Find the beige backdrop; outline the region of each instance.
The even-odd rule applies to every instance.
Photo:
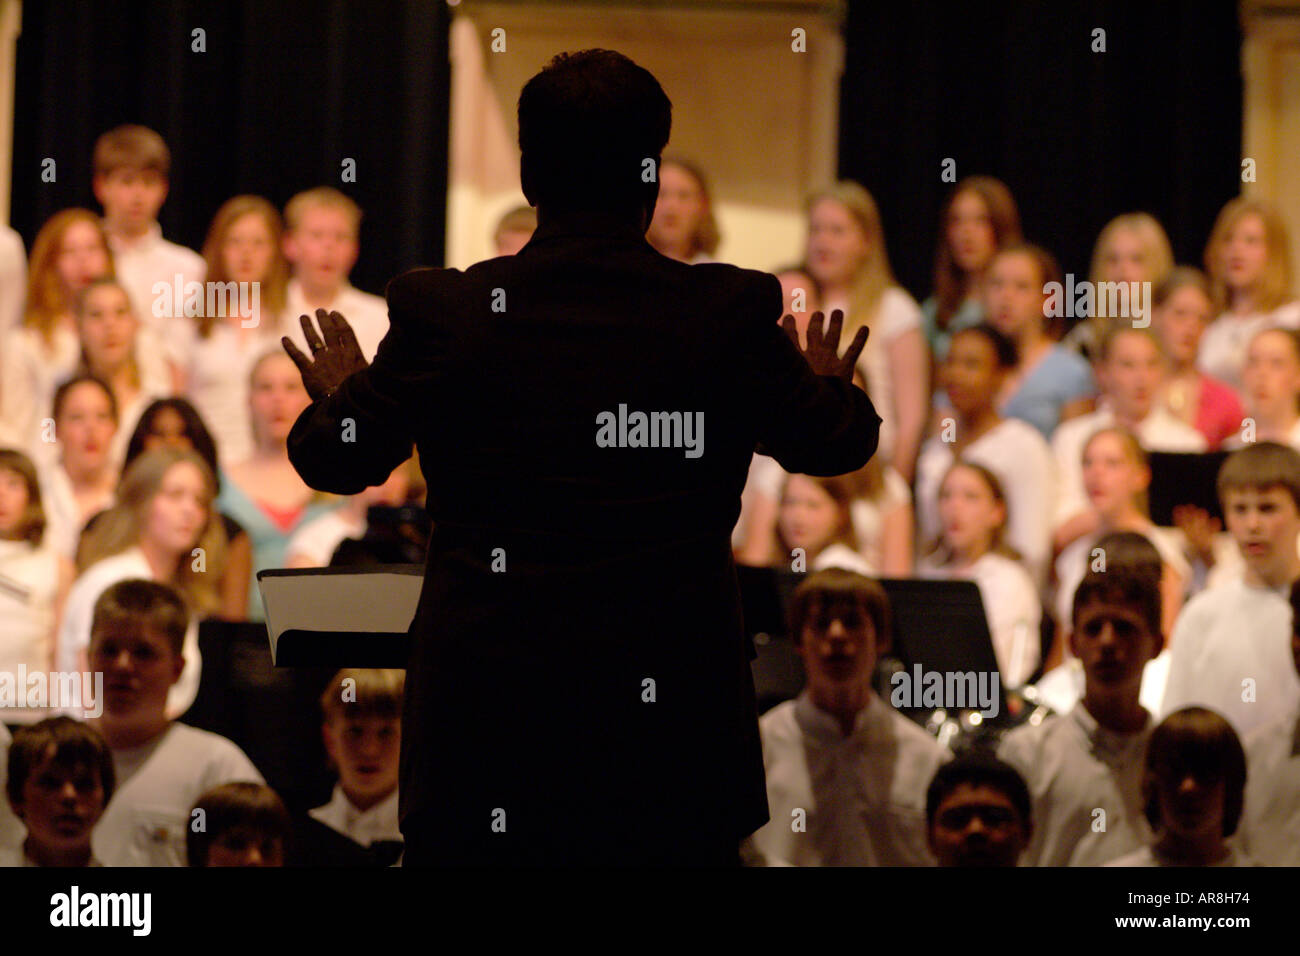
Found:
[[[557,52],[594,47],[616,48],[656,75],[673,104],[673,126],[668,150],[701,163],[710,178],[722,239],[716,258],[750,268],[770,269],[800,258],[804,232],[801,204],[808,190],[834,177],[841,49],[835,4],[752,1],[646,7],[603,3],[571,4],[464,1],[455,6],[451,38],[452,95],[447,248],[447,265],[461,268],[494,254],[490,237],[500,214],[524,200],[519,184],[516,109],[521,86]],[[795,30],[802,30],[807,52],[792,52]]]

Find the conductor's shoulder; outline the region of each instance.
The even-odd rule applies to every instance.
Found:
[[[725,263],[710,262],[684,266],[699,291],[707,293],[712,301],[719,303],[725,311],[732,311],[745,321],[756,322],[778,322],[782,314],[784,298],[779,280],[770,273],[739,267]]]
[[[463,283],[463,274],[460,269],[424,267],[410,270],[391,279],[385,288],[385,297],[389,307],[390,321],[400,321],[415,316],[443,315],[446,311],[436,307]]]

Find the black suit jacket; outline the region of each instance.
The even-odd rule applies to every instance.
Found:
[[[595,224],[585,228],[540,228],[517,256],[492,259],[465,269],[420,269],[395,278],[387,289],[391,326],[372,363],[301,414],[289,437],[289,457],[309,486],[344,495],[381,482],[418,445],[434,526],[421,601],[413,623],[402,746],[401,814],[409,861],[689,860],[692,846],[730,845],[768,820],[761,750],[730,538],[755,445],[793,472],[832,476],[860,468],[876,450],[880,420],[865,392],[836,378],[816,375],[779,327],[783,293],[774,276],[723,264],[685,265],[658,254],[636,230]],[[601,447],[596,440],[601,413],[618,414],[638,412],[703,413],[702,454],[679,447]]]

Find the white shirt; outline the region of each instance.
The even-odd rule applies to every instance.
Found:
[[[54,642],[54,618],[60,571],[59,558],[51,548],[34,546],[28,541],[0,540],[0,673],[17,673],[21,664],[29,671],[49,671]],[[0,712],[0,716],[13,723],[12,715]]]
[[[1151,830],[1144,816],[1141,783],[1146,742],[1153,727],[1149,714],[1145,729],[1134,734],[1118,734],[1102,728],[1080,702],[1067,714],[1050,716],[1037,725],[1024,725],[1008,733],[998,748],[998,756],[1018,769],[1027,783],[1033,803],[1033,836],[1019,863],[1026,866],[1096,866],[1146,845],[1151,840]]]
[[[396,788],[384,799],[367,810],[360,810],[349,800],[340,785],[336,784],[330,802],[322,806],[308,811],[310,816],[359,844],[367,847],[378,841],[404,841],[399,826],[398,810],[399,794]]]
[[[1081,662],[1070,655],[1066,660],[1046,674],[1034,685],[1038,700],[1060,714],[1068,713],[1082,698],[1085,687],[1085,676]],[[1162,716],[1161,710],[1167,681],[1170,653],[1166,647],[1144,667],[1139,699],[1140,705],[1157,719]]]
[[[1104,864],[1110,867],[1142,867],[1181,866],[1184,864],[1176,864],[1163,861],[1156,857],[1151,846],[1147,846]],[[1208,865],[1214,867],[1249,867],[1261,865],[1229,840],[1228,845],[1229,853],[1223,860]]]
[[[1092,507],[1084,486],[1082,458],[1087,442],[1096,431],[1115,426],[1115,416],[1109,408],[1103,407],[1096,411],[1061,423],[1052,436],[1052,451],[1056,459],[1058,480],[1055,525],[1059,525]],[[1203,435],[1159,405],[1137,427],[1136,438],[1146,451],[1198,453],[1205,452],[1208,446]]]
[[[57,553],[71,560],[75,560],[76,552],[86,521],[101,510],[113,506],[116,496],[111,490],[103,493],[99,501],[93,504],[90,512],[84,519],[70,478],[60,460],[51,458],[58,452],[51,451],[35,459],[47,523],[43,541]]]
[[[925,794],[935,770],[952,755],[922,729],[873,694],[857,718],[853,734],[844,737],[838,720],[817,708],[806,690],[796,699],[779,704],[759,719],[771,819],[750,838],[770,865],[934,866],[926,838]]]
[[[888,288],[881,294],[874,313],[869,322],[871,333],[856,366],[866,378],[868,394],[882,420],[880,431],[878,453],[886,460],[891,459],[897,430],[897,412],[894,406],[894,371],[891,366],[888,347],[901,335],[909,331],[921,329],[921,314],[919,305],[905,290],[895,285]],[[828,321],[832,310],[840,309],[844,312],[846,323],[850,316],[847,300],[827,301],[823,309]]]
[[[1092,559],[1092,551],[1105,534],[1099,532],[1078,538],[1062,551],[1055,564],[1057,587],[1053,604],[1058,623],[1068,631],[1071,624],[1074,595],[1084,578]],[[1182,550],[1180,533],[1174,530],[1150,525],[1140,532],[1156,549],[1163,563],[1179,575],[1185,588],[1190,581],[1191,567]]]
[[[810,571],[818,571],[830,568],[839,568],[870,577],[876,576],[877,572],[862,555],[842,543],[834,543],[822,550],[811,562]]]
[[[328,566],[338,545],[345,539],[362,537],[366,529],[365,517],[357,520],[348,515],[344,508],[338,508],[306,523],[290,538],[285,550],[285,561],[287,565],[291,558],[300,557],[310,560],[313,566],[320,567]]]
[[[1032,675],[1039,663],[1041,646],[1040,631],[1042,608],[1034,582],[1019,563],[1003,555],[990,552],[982,556],[967,568],[958,570],[926,560],[918,567],[918,576],[928,578],[973,580],[979,589],[1002,680],[1007,687],[1018,688]]]
[[[883,488],[876,497],[855,497],[850,504],[850,514],[856,537],[860,545],[860,552],[875,574],[880,574],[884,565],[883,542],[884,523],[886,516],[897,509],[911,504],[911,492],[902,476],[891,466],[887,465],[882,469]]]
[[[1286,589],[1255,588],[1242,579],[1197,594],[1184,608],[1175,625],[1171,643],[1170,671],[1162,711],[1167,714],[1184,706],[1198,705],[1213,709],[1228,720],[1243,740],[1255,729],[1288,714],[1300,706],[1300,681],[1296,676],[1290,647],[1292,615]]]
[[[372,362],[379,343],[387,333],[389,326],[387,302],[384,298],[363,292],[345,283],[327,309],[341,313],[355,333],[359,345],[367,361]],[[301,326],[300,315],[308,315],[319,334],[319,325],[315,315],[315,309],[306,302],[301,285],[297,279],[291,279],[287,287],[284,317],[286,333],[301,350],[310,355]]]
[[[253,438],[249,398],[249,380],[254,364],[269,351],[283,353],[280,336],[289,332],[278,318],[266,313],[259,318],[261,325],[250,334],[232,326],[228,319],[215,322],[207,339],[194,335],[186,378],[186,393],[210,431],[216,444],[219,464],[224,468],[250,458],[253,451]]]
[[[1300,328],[1300,302],[1291,302],[1271,312],[1237,316],[1225,311],[1208,326],[1199,343],[1197,366],[1206,374],[1221,380],[1239,392],[1243,391],[1242,375],[1248,346],[1254,335],[1266,328],[1277,326],[1293,329]]]
[[[961,457],[989,469],[998,479],[1007,501],[1006,542],[1019,553],[1036,586],[1045,584],[1051,545],[1051,521],[1056,481],[1055,466],[1047,443],[1036,428],[1020,419],[1007,418],[965,448]],[[924,443],[918,460],[916,486],[916,507],[921,549],[928,549],[942,532],[938,503],[941,480],[955,461],[952,445],[934,437]]]
[[[1239,831],[1242,846],[1261,864],[1273,866],[1300,866],[1300,709],[1256,730],[1245,742],[1248,764],[1244,810]]]
[[[80,341],[75,331],[64,325],[57,325],[50,345],[33,327],[21,326],[5,333],[0,348],[0,412],[9,428],[22,437],[21,449],[38,458],[42,442],[41,421],[53,417],[53,397],[58,385],[74,373],[80,359]]]
[[[186,833],[191,811],[200,796],[216,786],[235,781],[263,782],[262,776],[239,747],[222,736],[174,722],[155,741],[131,750],[114,750],[112,754],[117,782],[116,790],[95,830],[92,842],[95,855],[108,866],[184,866],[186,858]]]
[[[66,602],[56,649],[56,670],[82,673],[89,669],[86,658],[90,641],[94,607],[99,597],[113,584],[129,579],[155,580],[153,571],[139,546],[134,546],[119,553],[97,561],[83,572],[72,585]],[[167,711],[169,718],[174,718],[189,709],[197,694],[201,670],[197,620],[192,613],[183,643],[184,666],[180,679],[171,689],[168,696]],[[81,717],[80,713],[70,712],[71,716]]]
[[[182,314],[176,315],[174,290],[177,274],[181,276],[181,302],[185,300],[185,290],[190,282],[202,283],[206,275],[206,262],[199,254],[188,248],[164,239],[159,224],[154,222],[142,238],[129,244],[114,236],[109,236],[117,278],[127,292],[147,342],[161,346],[163,356],[181,366],[187,363],[186,349],[189,343],[193,319]],[[167,286],[162,316],[155,315],[154,302],[162,297],[154,291],[155,283],[165,282]]]
[[[0,335],[20,324],[25,303],[27,284],[27,264],[23,242],[18,233],[7,225],[0,225]]]

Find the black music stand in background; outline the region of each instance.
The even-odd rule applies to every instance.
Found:
[[[893,647],[877,664],[876,690],[889,701],[889,676],[901,667],[912,673],[913,665],[920,664],[924,671],[991,673],[999,670],[979,590],[973,582],[923,579],[878,579],[888,596],[893,619]],[[752,666],[760,713],[800,693],[807,679],[797,645],[789,631],[786,613],[792,593],[807,574],[782,568],[737,566],[746,630],[757,651]],[[998,714],[1005,714],[1005,690],[999,680]],[[923,720],[927,709],[910,709],[902,711],[914,719]]]
[[[1180,505],[1195,505],[1222,521],[1223,515],[1217,492],[1217,478],[1219,470],[1230,453],[1221,452],[1195,453],[1148,452],[1151,481],[1148,492],[1151,519],[1156,526],[1173,527],[1173,509]]]

